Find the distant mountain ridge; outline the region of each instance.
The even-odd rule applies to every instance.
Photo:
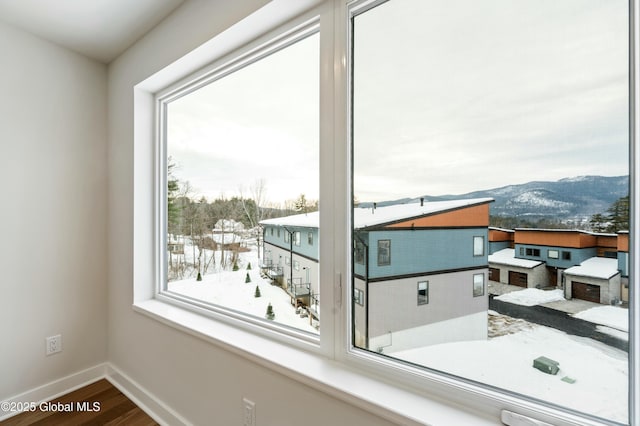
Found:
[[[496,201],[491,204],[491,216],[528,217],[535,219],[546,218],[564,221],[584,220],[597,213],[603,213],[610,207],[612,203],[629,193],[629,176],[610,177],[600,176],[580,176],[561,179],[557,181],[537,181],[456,195],[433,196],[425,195],[421,197],[379,202],[378,206],[416,202],[423,198],[427,201],[441,201],[446,200],[490,197]],[[360,203],[364,207],[369,207],[373,203]]]

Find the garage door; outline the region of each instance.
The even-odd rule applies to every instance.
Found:
[[[489,268],[489,280],[493,281],[500,282],[500,269],[496,268]]]
[[[513,271],[509,271],[509,284],[512,285],[522,287],[527,287],[527,282],[528,278],[526,273],[517,272]]]
[[[572,282],[572,297],[579,299],[593,302],[600,303],[600,287],[596,285],[589,284],[577,282]]]

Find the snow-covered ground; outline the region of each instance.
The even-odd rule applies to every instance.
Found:
[[[198,281],[193,277],[168,283],[168,290],[197,299],[229,308],[264,319],[269,302],[272,305],[276,322],[305,331],[318,334],[318,330],[310,324],[310,318],[301,318],[296,312],[290,301],[290,296],[280,287],[272,285],[260,276],[259,262],[256,251],[239,253],[238,271],[226,270],[204,275],[202,281]],[[261,297],[254,297],[256,286],[260,289]],[[251,282],[245,283],[247,274],[249,274]],[[251,270],[246,269],[250,262]]]
[[[628,332],[629,326],[629,322],[628,317],[629,313],[628,309],[615,306],[599,306],[574,314],[573,316],[587,321],[613,328],[620,331]]]
[[[547,327],[531,324],[524,326],[520,322],[514,333],[479,341],[442,344],[388,354],[400,359],[494,386],[608,419],[627,422],[628,354],[591,339],[573,336]],[[559,362],[560,370],[557,375],[550,375],[533,368],[533,359],[543,356]],[[576,380],[573,384],[563,381],[564,376]]]

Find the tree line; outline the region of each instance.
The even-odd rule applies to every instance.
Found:
[[[490,226],[507,229],[524,228],[557,229],[583,229],[595,232],[604,233],[616,233],[620,231],[629,231],[629,195],[617,199],[605,212],[592,215],[591,218],[583,223],[571,223],[552,218],[526,218],[511,216],[490,216]]]

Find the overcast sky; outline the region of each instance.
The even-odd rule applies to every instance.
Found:
[[[393,0],[355,18],[354,119],[354,154],[355,194],[361,202],[425,195],[456,194],[536,180],[551,180],[589,174],[612,176],[628,174],[627,3],[622,0]],[[247,196],[249,187],[259,178],[265,179],[270,202],[293,199],[303,192],[308,198],[317,198],[318,104],[318,36],[312,37],[173,103],[170,108],[169,151],[178,165],[177,177],[189,181],[197,193],[211,198],[221,194],[234,196],[242,186]]]

